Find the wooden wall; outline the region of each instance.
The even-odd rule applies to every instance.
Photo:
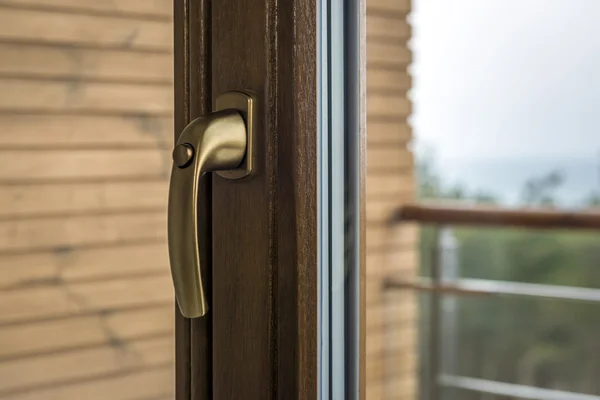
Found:
[[[417,237],[415,227],[390,228],[386,222],[393,210],[401,204],[414,198],[415,192],[413,158],[408,148],[412,135],[407,119],[411,112],[411,104],[406,93],[411,88],[411,80],[407,68],[411,61],[411,53],[407,45],[412,32],[406,19],[411,7],[410,0],[367,0],[367,350],[367,400],[396,399],[416,400],[417,379],[416,324],[416,304],[412,293],[387,293],[382,290],[383,277],[391,274],[408,278],[414,277],[417,267]]]
[[[165,210],[172,138],[171,0],[0,0],[0,399],[22,400],[95,399],[134,400],[173,398],[173,301],[165,250]],[[367,0],[368,59],[367,294],[367,400],[416,398],[415,328],[416,308],[411,294],[384,294],[381,289],[382,278],[389,273],[413,275],[416,268],[416,230],[409,228],[390,230],[384,221],[398,204],[414,197],[413,160],[407,146],[412,134],[406,120],[411,107],[406,94],[411,84],[407,69],[411,56],[406,44],[411,32],[405,18],[410,8],[409,0]]]
[[[0,400],[111,399],[118,400],[169,399],[173,397],[173,299],[165,246],[167,181],[172,143],[172,45],[171,0],[0,0]]]

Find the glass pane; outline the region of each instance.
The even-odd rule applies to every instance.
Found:
[[[319,217],[320,233],[320,347],[320,399],[338,398],[353,399],[358,397],[359,293],[359,267],[358,263],[359,213],[359,119],[361,106],[359,102],[358,22],[360,17],[357,1],[322,0],[320,4],[319,27],[319,52],[320,56],[319,71],[319,120],[320,152],[319,156],[320,184],[320,213]]]

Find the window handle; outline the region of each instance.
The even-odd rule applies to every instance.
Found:
[[[198,196],[199,180],[205,173],[217,171],[220,176],[229,179],[238,179],[248,176],[252,170],[252,146],[253,126],[255,122],[255,96],[248,92],[228,92],[218,97],[216,103],[216,111],[194,120],[188,124],[179,137],[173,151],[173,164],[170,182],[168,208],[168,246],[170,263],[176,298],[182,315],[188,318],[200,317],[206,314],[208,307],[205,291],[206,283],[202,282],[199,248],[198,227]]]

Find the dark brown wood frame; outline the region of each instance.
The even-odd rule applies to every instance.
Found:
[[[317,333],[317,108],[317,19],[316,0],[277,0],[174,0],[175,61],[175,136],[190,120],[210,111],[212,99],[218,94],[231,90],[248,89],[258,93],[261,119],[256,142],[256,169],[253,177],[239,181],[226,181],[220,178],[203,178],[201,198],[203,219],[207,222],[201,233],[203,253],[212,269],[204,269],[205,281],[212,282],[212,291],[207,291],[211,309],[205,318],[188,320],[176,313],[177,399],[317,399]]]

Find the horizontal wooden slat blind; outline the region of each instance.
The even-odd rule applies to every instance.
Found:
[[[367,0],[367,238],[367,358],[366,362],[367,378],[367,400],[416,399],[417,376],[416,361],[416,306],[411,294],[391,294],[383,292],[382,285],[384,277],[391,274],[405,276],[414,276],[417,266],[417,232],[415,226],[390,227],[389,219],[393,211],[402,203],[413,201],[415,194],[414,161],[408,147],[413,134],[407,121],[412,109],[407,93],[411,86],[411,80],[408,69],[412,56],[407,44],[412,31],[405,18],[410,10],[410,0]]]
[[[172,0],[134,0],[112,1],[72,0],[0,0],[0,399],[22,400],[45,399],[110,399],[121,400],[173,398],[173,295],[170,281],[165,240],[167,185],[172,144]]]

